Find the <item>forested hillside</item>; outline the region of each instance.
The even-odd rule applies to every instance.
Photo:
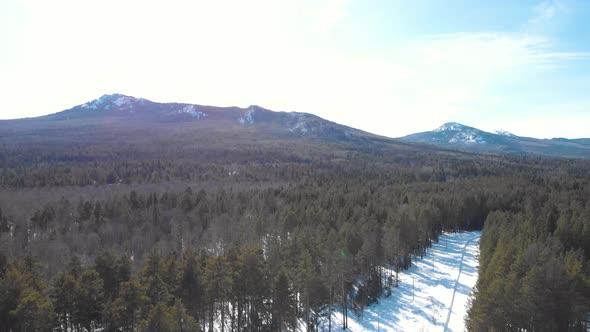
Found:
[[[317,321],[335,307],[349,315],[360,314],[365,306],[383,295],[396,296],[387,289],[395,285],[395,276],[385,275],[383,267],[407,268],[415,258],[423,255],[442,231],[483,229],[480,278],[467,325],[473,330],[582,330],[590,308],[590,165],[588,161],[477,154],[444,150],[367,135],[334,140],[334,136],[291,137],[268,127],[245,126],[225,127],[217,124],[161,122],[105,122],[92,119],[4,123],[0,130],[0,331],[198,331],[212,331],[214,327],[226,331],[292,331],[298,323],[312,331],[317,329]],[[333,329],[346,326],[346,319],[332,324]]]
[[[550,190],[535,190],[527,194],[523,210],[500,210],[490,213],[486,219],[481,245],[480,272],[475,299],[469,315],[468,323],[470,330],[478,331],[490,329],[512,331],[570,331],[585,330],[588,326],[588,312],[590,304],[590,283],[588,261],[590,250],[590,208],[588,204],[589,191],[573,190],[569,192]],[[580,188],[574,182],[572,188]]]

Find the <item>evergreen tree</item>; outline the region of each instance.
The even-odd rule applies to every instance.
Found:
[[[51,296],[57,320],[57,328],[61,331],[70,331],[78,328],[77,323],[81,320],[78,316],[78,306],[82,304],[78,302],[79,298],[78,296],[81,287],[79,281],[74,278],[69,272],[62,272],[56,279],[53,285]]]
[[[202,317],[204,290],[200,275],[198,260],[197,256],[189,252],[184,255],[183,263],[179,283],[178,292],[183,303],[186,307],[189,314],[194,317],[199,321]]]
[[[285,272],[281,271],[276,278],[274,283],[272,295],[272,331],[287,331],[295,329],[295,319],[294,315],[295,311],[295,301],[289,280]]]
[[[53,311],[51,304],[46,297],[36,290],[31,288],[25,288],[19,297],[16,308],[13,312],[17,322],[14,330],[23,331],[46,331],[51,329]]]
[[[84,327],[87,331],[91,331],[101,326],[102,324],[102,314],[104,310],[105,301],[104,294],[103,281],[95,270],[89,269],[83,272],[80,278],[80,288],[77,301],[78,305],[76,315],[79,319],[78,324]]]
[[[130,281],[121,283],[121,289],[120,294],[115,303],[116,310],[119,311],[114,315],[121,318],[121,325],[125,331],[135,331],[135,328],[139,325],[141,314],[145,311],[149,298],[145,295],[145,291],[141,285],[137,281],[132,279]]]

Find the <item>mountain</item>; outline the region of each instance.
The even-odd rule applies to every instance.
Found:
[[[4,153],[0,153],[0,166],[13,167],[22,163],[85,162],[108,160],[174,160],[180,158],[201,162],[223,162],[230,163],[256,160],[261,162],[280,161],[339,160],[350,158],[373,160],[381,158],[406,162],[432,156],[459,158],[469,158],[474,153],[469,151],[526,154],[581,158],[589,158],[590,143],[588,139],[569,140],[565,139],[540,140],[516,136],[504,131],[494,134],[456,123],[448,123],[433,131],[411,135],[400,139],[388,138],[332,122],[309,113],[291,112],[277,112],[255,105],[244,108],[236,107],[221,107],[180,103],[162,103],[120,94],[109,94],[57,113],[34,118],[0,121],[0,145]]]
[[[198,121],[228,125],[232,127],[235,125],[248,126],[260,125],[270,127],[278,133],[282,132],[285,135],[301,137],[313,137],[331,140],[346,140],[355,137],[374,136],[356,129],[337,124],[308,113],[288,112],[274,112],[259,106],[253,105],[246,108],[230,107],[219,107],[177,103],[159,103],[150,101],[143,98],[137,98],[120,94],[110,94],[96,99],[64,111],[43,117],[46,121],[54,121],[75,120],[93,118],[109,119],[117,121],[123,120],[127,121],[161,123],[174,122],[178,123]]]
[[[362,152],[364,158],[374,158],[386,156],[400,160],[436,153],[461,156],[463,152],[452,151],[380,136],[329,121],[311,114],[296,112],[276,112],[254,105],[245,108],[208,106],[182,103],[162,103],[120,94],[110,94],[57,113],[33,118],[0,121],[0,145],[5,153],[0,153],[0,165],[11,167],[24,163],[63,162],[85,162],[107,160],[175,160],[179,158],[188,159],[198,162],[242,162],[255,160],[260,162],[279,161],[301,161],[323,159],[340,160]]]
[[[406,141],[430,144],[442,147],[452,148],[482,152],[505,153],[525,155],[538,155],[554,157],[579,158],[590,159],[590,139],[568,139],[562,138],[544,139],[540,139],[518,136],[503,130],[497,130],[493,133],[487,132],[479,129],[454,122],[449,122],[434,130],[430,131],[413,134],[400,138]]]

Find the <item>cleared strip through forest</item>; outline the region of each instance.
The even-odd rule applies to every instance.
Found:
[[[463,264],[466,251],[467,247],[469,243],[481,237],[481,235],[478,235],[466,241],[464,246],[463,248],[463,252],[459,269],[459,273],[458,273],[453,292],[451,303],[449,306],[448,314],[444,330],[445,332],[448,330],[448,326],[451,318],[453,306],[454,305],[455,297],[459,283],[459,282],[463,268]]]
[[[438,243],[433,244],[423,259],[416,259],[408,270],[400,273],[400,286],[392,289],[391,296],[379,298],[378,302],[365,308],[364,312],[349,315],[348,326],[350,331],[414,331],[418,330],[429,331],[462,331],[464,327],[464,318],[469,297],[477,279],[479,247],[476,242],[482,234],[478,232],[445,233],[440,236]],[[332,319],[333,327],[338,325],[342,320],[341,311],[333,312]],[[448,312],[452,312],[452,308],[456,309],[450,316],[444,315]],[[327,321],[320,328],[327,330]]]

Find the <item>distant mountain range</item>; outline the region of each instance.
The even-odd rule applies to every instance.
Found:
[[[413,142],[430,144],[443,147],[483,152],[504,153],[527,155],[539,155],[555,157],[581,158],[590,159],[590,139],[586,138],[578,139],[555,138],[551,139],[539,139],[527,137],[522,137],[503,130],[497,130],[493,133],[488,132],[458,123],[454,122],[449,122],[434,130],[430,131],[413,134],[400,138],[400,139]]]
[[[14,167],[26,163],[117,161],[190,159],[195,162],[213,163],[276,162],[307,162],[313,160],[343,160],[347,158],[366,160],[385,157],[394,160],[407,160],[437,155],[468,159],[470,155],[462,151],[456,151],[384,137],[332,122],[308,113],[290,112],[277,112],[253,105],[245,108],[208,106],[182,103],[160,103],[120,94],[110,94],[57,113],[31,118],[0,121],[0,167]]]
[[[269,158],[339,158],[353,152],[360,152],[366,157],[378,155],[401,159],[434,154],[459,157],[474,153],[468,151],[518,154],[590,159],[590,139],[578,139],[570,140],[562,138],[547,140],[522,137],[503,131],[491,133],[457,123],[447,123],[435,130],[406,136],[398,139],[380,136],[329,121],[309,113],[289,112],[276,112],[254,105],[245,108],[235,107],[220,107],[178,103],[160,103],[120,94],[109,94],[61,112],[34,118],[0,121],[0,145],[13,149],[32,148],[39,151],[39,161],[44,158],[86,160],[116,158],[139,157],[160,158],[181,156],[204,159],[233,157],[242,160],[244,155],[262,154]],[[57,150],[68,157],[56,157],[51,154]]]

